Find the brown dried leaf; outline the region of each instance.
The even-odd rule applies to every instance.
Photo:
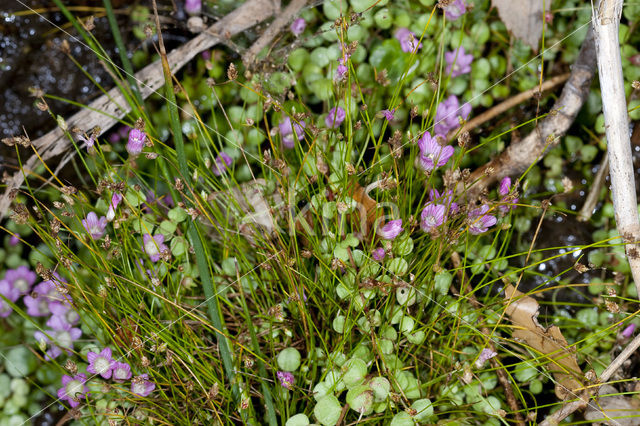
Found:
[[[516,37],[531,47],[536,53],[539,47],[538,44],[542,34],[544,14],[550,10],[551,0],[520,0],[516,1],[510,0],[492,0],[492,5],[497,8],[499,16],[509,31]]]
[[[613,386],[607,385],[603,385],[599,390],[600,395],[606,395],[600,397],[595,401],[590,403],[585,413],[585,419],[596,424],[604,424],[620,426],[634,426],[640,424],[640,402],[638,399],[618,394],[619,393]]]
[[[513,337],[524,342],[531,348],[542,355],[546,355],[549,360],[548,368],[554,376],[557,382],[555,391],[558,398],[562,399],[583,386],[581,382],[583,374],[577,362],[574,350],[569,348],[566,340],[557,326],[553,325],[545,329],[538,321],[539,305],[536,300],[515,289],[514,285],[508,285],[505,289],[506,300],[510,302],[506,309],[506,313],[510,318],[514,325],[521,327],[514,330]]]
[[[349,194],[358,204],[359,208],[363,208],[366,218],[367,229],[360,231],[365,232],[373,227],[381,213],[378,211],[378,207],[376,201],[371,198],[366,192],[365,188],[361,186],[355,181],[353,188]],[[362,211],[357,214],[362,214]]]

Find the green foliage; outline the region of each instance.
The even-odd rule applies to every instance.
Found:
[[[168,70],[165,96],[153,95],[144,108],[131,97],[133,112],[123,122],[132,125],[142,117],[150,142],[138,158],[127,155],[125,137],[112,144],[99,140],[94,149],[77,153],[90,178],[80,182],[76,191],[60,191],[59,185],[39,189],[34,180],[15,201],[31,205],[25,225],[8,222],[5,228],[27,240],[12,246],[5,240],[0,259],[8,269],[24,265],[55,270],[65,278],[86,339],[54,361],[46,361],[32,333],[46,329],[44,319],[27,316],[23,302],[14,303],[0,339],[0,409],[16,423],[55,397],[67,359],[86,372],[88,352],[111,347],[116,358],[129,362],[136,374],[148,374],[157,389],[147,397],[137,397],[126,386],[91,377],[90,395],[80,409],[81,421],[103,423],[114,420],[176,424],[223,424],[261,419],[290,426],[361,421],[398,425],[436,422],[497,424],[515,416],[493,365],[480,363],[481,351],[491,341],[523,412],[548,412],[555,379],[545,366],[548,360],[512,339],[513,325],[504,317],[503,284],[519,282],[525,292],[543,294],[545,308],[538,321],[558,325],[584,367],[602,371],[618,338],[618,327],[631,316],[626,304],[636,297],[611,206],[606,200],[593,218],[593,241],[562,240],[540,246],[532,243],[544,200],[553,199],[547,217],[576,214],[562,178],[570,174],[579,191],[587,190],[605,147],[597,97],[591,98],[578,125],[518,180],[520,207],[512,211],[494,190],[485,196],[498,223],[481,236],[470,232],[469,206],[459,197],[459,212],[448,206],[448,220],[430,233],[420,229],[421,213],[432,189],[464,192],[465,178],[461,169],[479,167],[506,148],[514,128],[524,135],[551,106],[553,98],[544,96],[484,128],[443,167],[426,174],[420,167],[417,140],[436,124],[436,108],[452,94],[471,104],[475,113],[540,83],[539,69],[565,69],[577,53],[583,32],[565,37],[588,17],[588,8],[570,0],[546,28],[544,59],[535,58],[529,47],[512,38],[484,0],[457,21],[446,20],[433,1],[332,0],[302,12],[308,27],[302,35],[282,34],[254,71],[237,64],[237,77],[230,78],[230,51],[219,45],[178,74],[175,91]],[[571,288],[574,261],[619,274],[615,284],[605,276],[592,277],[578,302],[569,303],[555,286]],[[90,239],[81,222],[89,212],[106,215],[114,192],[124,197],[106,231],[109,238]],[[384,240],[367,215],[359,188],[366,188],[376,207],[375,220],[403,219],[402,233]],[[470,73],[450,78],[443,54],[461,46],[474,57]],[[406,26],[423,46],[417,53],[405,52],[394,32]],[[134,6],[129,16],[137,37],[153,16],[143,6]],[[143,235],[161,235],[166,248],[154,262]],[[330,110],[342,106],[346,121],[332,129],[324,122]],[[634,56],[638,34],[625,29],[623,51]],[[293,148],[286,148],[286,118],[293,124]],[[133,65],[142,66],[150,55],[134,51]],[[343,81],[336,73],[341,60],[348,67]],[[627,80],[635,75],[630,61],[624,63]],[[391,121],[381,117],[381,110],[394,110]],[[293,383],[282,382],[282,372],[293,374]],[[384,250],[383,258],[373,258],[376,249]],[[554,267],[564,257],[571,265]],[[632,117],[640,110],[630,103]]]

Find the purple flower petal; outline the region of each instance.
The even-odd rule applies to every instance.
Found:
[[[471,72],[471,65],[473,61],[473,55],[469,54],[466,54],[464,47],[461,47],[457,50],[451,51],[444,54],[447,65],[445,72],[447,74],[451,74],[451,77],[454,78],[461,75],[466,74]]]
[[[403,230],[402,225],[402,219],[398,219],[396,220],[392,220],[387,223],[378,230],[378,234],[382,239],[391,240],[395,239]]]
[[[139,155],[142,151],[145,145],[146,141],[146,136],[145,132],[139,129],[135,128],[129,132],[128,141],[126,147],[128,153],[133,156]]]
[[[426,171],[430,171],[434,169],[445,165],[454,153],[454,148],[450,146],[441,146],[437,139],[443,137],[438,135],[432,137],[429,132],[425,132],[418,142],[418,144],[420,151],[420,156],[419,158],[421,167]]]
[[[468,215],[469,227],[469,232],[474,235],[477,235],[486,232],[489,228],[497,223],[497,219],[495,216],[486,214],[489,210],[489,205],[481,205],[483,206],[474,209],[470,211]]]
[[[304,129],[306,125],[304,121],[300,121],[299,123],[293,123],[289,116],[284,116],[283,120],[279,123],[279,128],[283,143],[284,147],[289,149],[294,147],[296,139],[299,141],[304,138]]]
[[[372,251],[372,258],[377,261],[379,261],[383,260],[386,254],[384,248],[380,247],[375,249]]]
[[[306,27],[306,22],[303,18],[299,18],[295,20],[294,20],[290,27],[291,32],[296,36],[298,36],[303,32]]]
[[[202,0],[185,0],[185,3],[184,8],[186,13],[190,15],[196,15],[201,13],[202,7]]]
[[[295,382],[295,378],[293,374],[291,372],[279,371],[276,374],[278,379],[283,387],[290,390],[293,386]]]
[[[428,203],[424,208],[421,214],[421,229],[426,232],[430,232],[443,224],[445,220],[446,209],[445,205],[439,204]]]
[[[328,128],[336,128],[340,126],[346,117],[346,113],[344,109],[338,106],[331,109],[325,119],[325,123]]]
[[[446,18],[452,21],[456,20],[466,12],[466,5],[464,0],[454,0],[450,3],[444,9]]]
[[[400,42],[401,48],[405,53],[413,52],[418,50],[422,47],[422,43],[419,43],[415,33],[412,32],[406,28],[399,28],[395,33],[395,38]]]

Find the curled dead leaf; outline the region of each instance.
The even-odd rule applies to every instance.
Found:
[[[520,292],[512,285],[508,285],[505,289],[507,304],[506,313],[517,328],[513,332],[513,338],[524,342],[541,357],[546,357],[549,361],[548,368],[553,375],[556,381],[555,393],[560,400],[568,396],[575,396],[576,391],[583,387],[582,382],[584,378],[582,371],[578,365],[574,350],[569,347],[559,327],[553,325],[547,328],[543,327],[538,321],[539,305],[535,299]]]

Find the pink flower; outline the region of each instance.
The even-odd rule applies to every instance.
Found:
[[[496,356],[497,354],[498,353],[487,348],[485,348],[484,347],[475,363],[476,367],[478,368],[482,368],[485,363],[490,359]]]
[[[375,249],[372,251],[372,258],[377,261],[379,261],[383,260],[386,254],[384,248],[380,247]]]
[[[27,266],[20,266],[15,269],[11,269],[7,270],[6,274],[4,279],[8,281],[14,288],[18,290],[20,295],[26,294],[30,291],[32,286],[35,282],[37,278],[36,272],[31,271]]]
[[[116,362],[112,359],[112,353],[111,349],[107,347],[103,349],[100,353],[88,352],[87,357],[89,364],[87,368],[87,372],[94,374],[98,374],[107,379],[111,378],[113,370]]]
[[[431,202],[436,202],[436,201],[440,204],[444,204],[447,209],[447,213],[451,213],[454,214],[458,212],[459,208],[458,204],[454,202],[454,193],[450,190],[446,191],[441,194],[435,189],[431,189],[429,192],[429,198]]]
[[[340,52],[341,50],[341,56],[338,60],[339,64],[342,65],[346,66],[347,64],[348,59],[350,59],[351,55],[352,54],[350,49],[347,49],[347,44],[345,43],[339,42]]]
[[[337,67],[334,79],[336,82],[345,81],[348,70],[348,67],[345,65],[341,64]]]
[[[413,52],[418,50],[422,47],[422,43],[418,43],[418,40],[415,34],[406,28],[399,28],[395,33],[395,38],[399,40],[403,52]]]
[[[279,124],[279,128],[282,139],[283,144],[285,148],[294,148],[296,140],[301,141],[304,137],[304,129],[306,125],[304,121],[300,121],[299,123],[292,123],[290,117],[284,116],[283,121]]]
[[[113,365],[112,376],[113,380],[117,382],[121,383],[131,378],[132,374],[130,365],[126,363],[120,362],[115,362]]]
[[[518,198],[513,196],[509,198],[509,194],[511,185],[511,179],[507,176],[502,179],[502,180],[498,189],[498,194],[502,197],[500,201],[502,204],[498,205],[498,209],[505,214],[509,212],[509,210],[514,209],[517,207],[516,205],[519,200]]]
[[[460,106],[458,98],[454,95],[452,95],[439,104],[436,112],[434,128],[435,133],[445,135],[450,131],[460,128],[459,118],[460,116],[463,120],[467,119],[471,111],[471,106],[468,102]]]
[[[489,205],[482,205],[481,207],[471,210],[468,215],[469,225],[469,232],[474,235],[477,235],[486,232],[488,228],[496,224],[497,220],[495,216],[490,215],[486,214],[489,210]]]
[[[507,177],[504,177],[500,183],[500,185],[498,191],[499,195],[504,197],[505,196],[509,193],[511,184],[511,180],[510,177],[506,176]]]
[[[34,334],[35,339],[41,344],[49,343],[51,346],[46,352],[45,360],[51,360],[56,358],[61,354],[63,349],[70,355],[73,348],[73,342],[82,336],[82,331],[78,328],[73,328],[71,325],[64,322],[58,317],[52,317],[53,326],[51,330],[46,330],[46,334],[40,331],[36,331]]]
[[[338,106],[331,109],[325,119],[325,123],[328,128],[336,128],[340,126],[346,117],[346,113],[344,109]]]
[[[298,36],[303,32],[306,27],[306,22],[303,18],[299,18],[295,20],[294,20],[290,27],[291,32],[297,37]]]
[[[621,336],[627,339],[631,338],[635,330],[636,326],[636,325],[632,323],[632,324],[629,325],[622,331]]]
[[[150,234],[143,234],[143,245],[145,253],[149,256],[152,262],[157,262],[160,258],[163,251],[169,249],[164,243],[164,236],[161,234],[157,234],[152,237]]]
[[[155,388],[155,383],[148,380],[148,374],[144,374],[135,377],[132,381],[131,388],[131,392],[142,397],[148,396]]]
[[[112,198],[106,216],[107,221],[112,222],[115,217],[115,211],[123,198],[123,197],[120,193],[114,192],[112,196]]]
[[[15,246],[19,244],[20,242],[20,235],[16,233],[14,234],[12,234],[9,241],[10,246]]]
[[[72,326],[78,324],[80,316],[76,310],[72,307],[70,303],[50,303],[49,308],[52,315],[47,322],[47,326],[53,328],[57,324],[64,323],[68,324]]]
[[[544,17],[545,21],[547,24],[551,24],[553,21],[554,16],[553,12],[549,11],[546,11]]]
[[[387,223],[378,230],[378,235],[383,239],[388,240],[392,240],[396,238],[403,230],[402,225],[402,219],[398,219],[396,220],[392,220]]]
[[[73,377],[67,375],[63,375],[62,380],[62,387],[57,392],[58,398],[61,400],[66,400],[73,409],[80,404],[80,399],[84,399],[85,395],[88,391],[88,387],[86,385],[86,376],[83,374],[78,374]]]
[[[220,176],[233,164],[233,159],[229,155],[224,152],[220,152],[219,156],[217,157],[213,166],[213,174],[216,176]]]
[[[293,374],[291,372],[279,371],[276,373],[278,379],[283,387],[290,390],[293,386],[295,382],[295,378]]]
[[[65,283],[63,279],[55,272],[53,280],[44,281],[35,286],[33,292],[22,299],[27,308],[27,313],[31,316],[46,316],[51,313],[51,309],[55,304],[71,303],[70,297],[59,290],[63,288]]]
[[[440,226],[444,223],[446,211],[446,207],[442,204],[438,204],[428,203],[424,208],[421,214],[421,229],[426,232],[430,232]]]
[[[83,226],[88,234],[90,235],[93,240],[99,239],[104,235],[107,222],[107,218],[103,216],[98,219],[97,215],[93,212],[90,212],[82,222]]]
[[[145,146],[146,140],[146,136],[145,132],[139,129],[135,128],[129,132],[128,141],[126,147],[127,152],[131,155],[135,156],[140,154]]]
[[[46,291],[43,285],[49,282],[44,282],[37,285],[34,292],[35,297],[31,295],[26,295],[23,299],[24,304],[27,308],[27,314],[36,317],[49,315],[51,313],[49,307],[49,300],[46,296]],[[44,289],[45,293],[41,293]]]
[[[184,8],[186,13],[190,15],[196,15],[201,13],[202,5],[202,1],[200,0],[185,0],[185,3]]]
[[[132,128],[126,125],[122,125],[118,130],[118,135],[119,133],[120,138],[125,139],[123,138],[127,137],[131,129]]]
[[[385,109],[385,110],[380,111],[381,115],[388,121],[392,121],[394,119],[395,109],[389,110]]]
[[[464,0],[454,0],[444,8],[446,18],[452,21],[456,20],[466,12],[466,5]]]
[[[443,146],[439,143],[438,138],[442,138],[442,136],[438,135],[432,137],[428,131],[424,133],[418,142],[420,153],[419,162],[421,167],[426,171],[430,171],[434,169],[445,165],[454,153],[454,149],[451,145]]]
[[[0,294],[13,303],[15,303],[20,296],[20,292],[8,279],[0,280]],[[4,299],[0,298],[0,318],[6,317],[10,315],[13,309]]]
[[[94,131],[92,131],[90,136],[86,136],[88,135],[82,133],[78,133],[77,136],[78,140],[83,142],[83,147],[85,147],[88,149],[94,146],[96,137],[97,137],[98,132]]]
[[[464,47],[461,47],[457,50],[451,51],[444,54],[447,65],[445,73],[450,75],[454,78],[461,75],[466,74],[471,72],[471,65],[473,61],[473,55],[469,54],[466,54]]]

